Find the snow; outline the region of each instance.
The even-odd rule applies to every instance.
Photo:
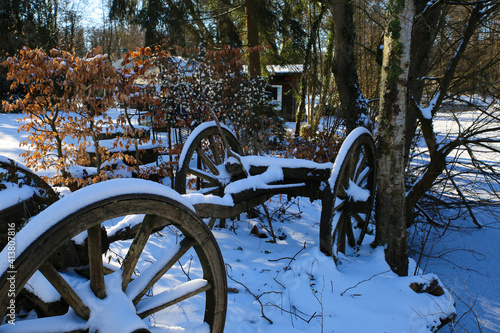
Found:
[[[463,227],[442,235],[433,229],[431,235],[436,243],[419,265],[426,274],[411,275],[415,270],[416,261],[410,260],[410,277],[399,277],[391,272],[385,260],[383,248],[372,248],[373,235],[367,234],[360,249],[340,256],[341,264],[335,267],[332,259],[319,252],[318,237],[321,202],[297,197],[290,202],[276,195],[266,204],[272,216],[281,214],[281,218],[273,223],[275,232],[283,237],[274,244],[249,234],[253,226],[263,229],[266,225],[261,220],[242,214],[240,220],[231,221],[231,229],[213,229],[214,234],[221,249],[226,266],[229,287],[226,332],[378,332],[427,332],[443,317],[455,311],[454,302],[464,328],[445,328],[440,331],[476,332],[479,328],[473,317],[477,315],[488,332],[500,332],[500,288],[496,282],[500,280],[500,268],[497,264],[498,241],[500,234],[497,215],[498,209],[482,213],[478,217],[486,227],[482,229],[472,228],[466,215],[462,222]],[[45,326],[49,332],[57,328],[66,331],[96,327],[103,332],[118,332],[152,325],[150,332],[209,332],[206,324],[185,327],[169,321],[160,314],[154,317],[155,322],[137,321],[129,300],[119,287],[121,283],[119,273],[106,276],[108,298],[99,300],[92,296],[89,285],[68,274],[62,274],[91,309],[93,314],[89,323],[82,320],[71,310],[65,315],[36,321],[18,320],[15,326],[3,324],[1,332],[42,332]],[[162,185],[138,179],[120,179],[97,184],[68,195],[31,220],[16,238],[18,254],[40,233],[61,218],[88,204],[113,195],[128,193],[154,193],[178,200],[191,209],[197,201],[232,204],[228,197],[204,196],[193,194],[181,196]],[[18,145],[27,133],[18,133],[16,120],[20,115],[0,114],[0,154],[22,161],[18,154],[25,150]],[[167,236],[151,236],[146,252],[148,262],[139,268],[143,274],[151,274],[151,262],[163,262],[176,247]],[[255,187],[266,186],[268,180],[279,179],[280,169],[307,163],[300,160],[285,160],[268,157],[242,157],[244,163],[272,165],[266,180],[250,185]],[[200,277],[185,285],[185,275],[179,270],[178,274],[169,274],[163,279],[175,282],[171,285],[162,285],[156,295],[174,298],[173,291],[181,289],[181,294],[197,289],[205,283]],[[446,286],[444,295],[438,296],[414,292],[409,286],[412,282],[427,283],[436,278]],[[47,281],[37,273],[30,282],[47,299],[57,297],[57,293],[44,285]],[[140,216],[132,216],[107,225],[108,232],[117,232],[123,225],[132,227],[142,220]],[[350,197],[360,202],[367,195],[352,183],[348,190]],[[189,301],[173,315],[177,318],[183,318],[188,308],[198,305],[199,299]],[[0,271],[6,271],[6,252],[0,254]],[[346,147],[353,144],[355,137],[346,138]],[[337,175],[340,165],[334,165],[332,174]],[[140,283],[137,277],[129,286]],[[330,177],[330,184],[334,184],[336,179]],[[474,314],[469,311],[468,306],[473,306]],[[366,131],[358,129],[356,136]],[[338,155],[348,153],[343,148]],[[332,164],[323,166],[330,170]],[[122,256],[126,254],[115,249]],[[266,320],[263,314],[273,322]]]
[[[257,175],[248,177],[231,183],[226,186],[224,190],[225,193],[238,193],[250,189],[256,190],[257,189],[263,189],[268,188],[269,183],[275,182],[283,180],[284,176],[282,168],[276,165],[270,165],[264,173]]]
[[[131,332],[142,328],[147,329],[146,323],[136,316],[136,310],[131,300],[121,289],[121,271],[105,276],[106,292],[106,298],[101,300],[94,295],[90,287],[90,282],[87,283],[79,290],[83,297],[82,298],[91,311],[91,314],[88,322],[88,326],[91,331],[97,330],[102,333],[127,332]]]
[[[61,299],[60,295],[57,291],[42,274],[37,270],[34,275],[30,278],[25,288],[32,293],[39,297],[43,301],[48,303],[57,301]]]
[[[0,211],[2,211],[32,197],[35,193],[39,194],[37,189],[28,185],[27,185],[22,182],[21,186],[7,181],[0,178],[0,184],[6,187],[0,190]],[[8,164],[14,163],[18,169],[23,170],[30,172],[27,167],[10,159],[0,155],[0,162]],[[6,172],[7,170],[0,166],[0,173]],[[17,174],[20,178],[24,176],[22,172],[17,172]]]
[[[289,159],[281,158],[266,156],[254,156],[250,155],[248,156],[242,156],[241,159],[242,163],[246,170],[249,170],[251,166],[277,166],[281,168],[308,168],[313,169],[330,170],[334,164],[328,162],[326,163],[317,163],[309,160],[301,159]]]
[[[225,195],[222,197],[214,195],[204,195],[200,193],[189,193],[185,195],[184,195],[191,203],[192,205],[201,204],[212,204],[224,206],[234,206],[234,201],[233,201],[231,196],[229,195]]]
[[[7,189],[0,190],[0,211],[6,209],[32,197],[35,192],[35,188],[29,186],[25,186],[19,187],[15,184],[2,181],[1,183],[5,185]],[[0,172],[2,170],[0,167]]]
[[[332,259],[323,255],[317,247],[317,229],[313,227],[302,219],[283,224],[280,228],[286,229],[287,239],[274,244],[258,241],[248,234],[247,228],[237,229],[235,235],[225,230],[215,230],[216,238],[219,240],[228,269],[229,287],[237,289],[238,293],[229,293],[229,301],[227,329],[230,332],[320,332],[322,327],[325,331],[346,332],[427,332],[426,324],[436,322],[443,311],[435,311],[437,307],[454,311],[449,294],[438,297],[413,292],[409,287],[410,282],[419,282],[423,279],[429,280],[432,276],[415,276],[400,278],[391,272],[384,259],[383,249],[371,249],[369,242],[365,242],[356,256],[347,256],[342,259],[344,263],[336,268]],[[238,281],[242,283],[259,298],[264,305],[264,313],[273,321],[273,325],[261,317],[260,305]],[[304,214],[319,215],[304,206]],[[300,251],[294,260],[290,259]],[[305,242],[305,250],[301,250]]]
[[[177,286],[173,288],[169,288],[161,293],[154,296],[146,299],[138,303],[137,312],[141,313],[162,305],[195,291],[200,289],[208,285],[208,281],[201,279],[195,279],[182,284]]]
[[[420,108],[422,115],[425,119],[432,119],[432,113],[435,107],[440,95],[440,90],[429,103],[429,105],[428,106],[424,108]]]
[[[303,65],[301,64],[296,64],[292,65],[267,65],[266,70],[272,74],[299,74],[303,72]]]
[[[370,191],[366,189],[364,189],[359,186],[351,180],[349,180],[349,186],[346,190],[346,194],[355,201],[365,202],[369,199],[370,195]]]

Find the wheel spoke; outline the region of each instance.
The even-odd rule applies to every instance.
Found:
[[[216,186],[220,186],[220,184],[219,180],[212,175],[199,169],[193,168],[189,168],[188,173],[193,175],[197,177],[207,181],[212,184]]]
[[[344,228],[349,246],[353,247],[356,245],[356,241],[353,233],[353,229],[351,221],[352,220],[348,217],[344,219]]]
[[[365,150],[364,149],[361,153],[361,158],[357,164],[356,171],[353,180],[355,183],[359,185],[358,180],[359,177],[361,173],[364,169],[363,167],[366,163],[367,159],[367,154]]]
[[[358,223],[358,227],[360,230],[357,242],[356,243],[357,245],[361,245],[365,236],[368,224],[368,221],[366,221],[357,213],[355,212],[354,211],[353,216],[356,220]]]
[[[346,217],[344,212],[340,212],[341,216],[340,216],[335,230],[336,234],[337,242],[336,240],[337,246],[337,251],[340,252],[345,253],[345,240],[346,236],[345,231],[345,223],[344,221]]]
[[[88,245],[90,280],[90,286],[96,297],[103,299],[106,297],[102,256],[102,242],[101,225],[99,224],[88,229]]]
[[[334,202],[335,207],[333,208],[333,212],[335,212],[343,209],[343,208],[345,204],[345,198],[344,200],[337,197]]]
[[[349,178],[345,177],[345,178],[340,179],[340,183],[336,191],[335,190],[336,196],[336,197],[342,200],[347,200],[348,198],[348,194],[347,196],[346,190],[349,186]]]
[[[156,222],[158,219],[156,216],[146,215],[143,221],[140,226],[138,231],[128,251],[121,267],[122,271],[122,290],[125,292],[129,283],[137,263],[142,253]]]
[[[219,175],[219,171],[217,169],[215,165],[205,153],[202,149],[201,147],[197,147],[196,150],[197,153],[204,163],[210,170],[214,175]]]
[[[39,270],[43,275],[59,293],[69,306],[81,317],[86,320],[88,320],[90,316],[90,310],[83,302],[73,289],[54,267],[54,266],[47,261],[42,264]]]
[[[356,182],[355,180],[356,185],[360,186],[368,177],[372,172],[372,168],[368,166],[366,166],[360,173],[358,176]]]
[[[351,156],[349,158],[347,168],[346,168],[348,179],[353,179],[354,176],[356,171],[358,158],[359,158],[359,148],[361,147],[357,146]]]
[[[182,301],[206,291],[212,288],[212,285],[205,280],[201,279],[190,281],[160,293],[159,294],[140,301],[137,306],[137,312],[140,318],[144,318],[156,312],[176,304]]]
[[[219,151],[219,146],[217,141],[215,140],[213,135],[209,135],[211,136],[208,136],[209,144],[209,146],[213,154],[216,165],[218,165],[222,164],[222,159],[221,161],[222,154],[221,156],[221,151]]]
[[[155,262],[139,276],[129,284],[126,294],[131,298],[136,305],[145,294],[176,262],[194,245],[195,241],[190,238],[184,238],[179,244],[164,255]]]
[[[357,221],[358,225],[358,227],[363,228],[365,224],[365,220],[357,213],[359,212],[353,212],[352,215],[353,218]]]

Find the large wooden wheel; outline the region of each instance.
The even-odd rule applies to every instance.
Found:
[[[192,327],[207,326],[214,332],[223,332],[227,302],[227,287],[224,263],[216,241],[210,231],[178,193],[163,186],[149,181],[134,179],[120,179],[93,185],[75,192],[52,205],[33,219],[17,234],[15,244],[17,256],[14,265],[9,266],[9,256],[7,247],[0,255],[0,304],[1,318],[7,317],[7,323],[0,327],[1,332],[78,332],[82,331],[99,332],[148,332],[151,327],[185,326],[187,332]],[[25,319],[16,318],[15,326],[8,323],[9,317],[14,311],[19,316],[19,307],[27,303],[22,298],[31,277],[41,273],[61,296],[61,302],[67,305],[62,313],[43,318]],[[72,266],[58,267],[57,257],[63,255],[68,246],[76,247],[78,252],[84,251]],[[16,303],[15,310],[7,308],[12,303]],[[111,236],[106,235],[110,230],[114,230]]]
[[[346,244],[352,248],[361,245],[367,230],[375,196],[376,155],[374,141],[370,133],[365,128],[357,128],[349,134],[341,148],[334,163],[329,181],[329,187],[325,191],[322,201],[322,208],[320,226],[320,249],[328,255],[332,255],[337,262],[337,252],[346,253]]]
[[[221,129],[224,136],[229,147],[225,146],[224,140],[215,122],[208,122],[197,127],[190,135],[186,141],[181,154],[181,158],[179,162],[179,169],[176,175],[175,184],[175,188],[179,193],[183,194],[195,191],[205,194],[213,194],[222,196],[224,192],[224,188],[231,180],[232,175],[226,169],[226,161],[230,158],[227,149],[230,149],[241,156],[243,152],[234,134],[226,127],[222,126]]]

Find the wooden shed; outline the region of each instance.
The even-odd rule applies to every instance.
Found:
[[[290,122],[295,121],[296,112],[298,108],[298,104],[294,95],[299,91],[300,78],[303,70],[303,65],[299,64],[294,65],[268,65],[266,68],[270,74],[268,83],[271,87],[271,92],[276,103],[278,113],[285,121]]]

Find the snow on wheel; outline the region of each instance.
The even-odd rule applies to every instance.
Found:
[[[0,254],[0,309],[4,324],[0,328],[1,332],[76,332],[80,331],[101,332],[148,332],[154,328],[183,328],[183,331],[198,330],[203,327],[212,332],[223,332],[227,302],[227,286],[224,263],[218,246],[211,232],[195,213],[191,205],[177,193],[160,184],[138,179],[119,179],[92,185],[73,193],[53,204],[30,221],[15,237],[15,263],[7,246]],[[68,264],[68,250],[74,254]],[[9,324],[9,320],[15,320],[15,325]],[[67,258],[62,264],[60,257]]]
[[[225,162],[229,158],[227,148],[242,156],[243,152],[234,134],[225,126],[221,124],[221,129],[230,147],[225,147],[223,138],[214,120],[202,124],[195,129],[190,135],[186,141],[182,150],[179,162],[179,170],[176,175],[175,184],[176,191],[183,194],[195,191],[205,194],[223,195],[225,185],[232,181],[231,176],[226,170]]]
[[[330,191],[326,189],[322,199],[322,208],[320,226],[320,247],[323,252],[334,257],[337,262],[337,252],[346,253],[346,242],[351,248],[361,245],[367,231],[375,195],[376,153],[373,137],[366,128],[357,128],[348,135],[341,148],[334,163],[329,181]]]

